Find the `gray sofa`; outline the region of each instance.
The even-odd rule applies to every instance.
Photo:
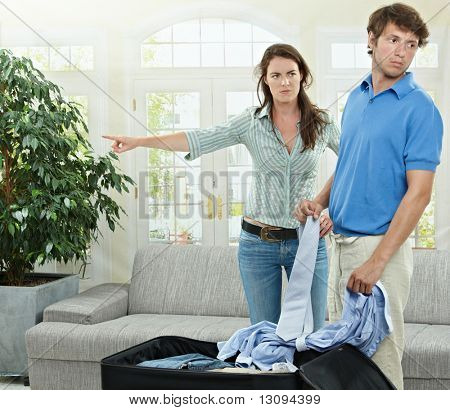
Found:
[[[236,330],[249,325],[247,307],[240,280],[237,261],[237,249],[233,247],[152,245],[136,253],[130,285],[104,284],[90,289],[76,296],[49,306],[44,312],[44,321],[29,330],[26,335],[31,389],[101,389],[100,359],[139,343],[161,335],[178,335],[206,341],[226,340]],[[406,389],[450,389],[450,336],[449,259],[447,251],[414,251],[415,269],[410,300],[405,313],[406,329],[406,344],[403,362]]]

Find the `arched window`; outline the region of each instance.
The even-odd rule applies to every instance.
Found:
[[[147,38],[141,46],[141,64],[142,68],[165,67],[247,67],[255,65],[260,59],[265,49],[271,44],[281,42],[280,38],[253,24],[236,20],[203,18],[186,21],[164,28]]]

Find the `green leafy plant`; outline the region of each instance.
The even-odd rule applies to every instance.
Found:
[[[0,49],[0,283],[11,285],[21,285],[27,275],[37,265],[53,260],[66,263],[72,260],[86,261],[88,249],[93,240],[97,240],[100,233],[98,224],[103,214],[112,232],[119,223],[120,214],[125,211],[109,196],[109,191],[128,192],[128,186],[134,183],[132,179],[116,170],[114,163],[118,158],[112,151],[102,156],[96,156],[91,145],[83,134],[83,129],[87,134],[87,128],[77,104],[64,98],[59,87],[46,79],[28,58],[15,58],[9,50]]]

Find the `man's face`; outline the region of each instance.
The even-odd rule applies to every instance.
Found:
[[[392,23],[388,23],[379,38],[375,40],[373,34],[369,32],[369,44],[373,52],[372,57],[373,61],[372,68],[381,72],[385,77],[393,79],[400,77],[407,70],[413,59],[418,48],[418,38],[413,32],[404,30]]]

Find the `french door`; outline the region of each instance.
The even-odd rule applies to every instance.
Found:
[[[168,242],[225,245],[238,243],[240,225],[251,180],[251,158],[245,146],[237,145],[207,154],[193,161],[184,160],[186,154],[153,149],[136,149],[136,180],[138,184],[138,194],[136,200],[136,220],[138,247],[151,242]],[[133,135],[161,135],[176,131],[210,127],[225,121],[252,105],[257,105],[254,83],[249,79],[226,79],[162,80],[136,80],[134,86],[136,120],[133,126]]]

